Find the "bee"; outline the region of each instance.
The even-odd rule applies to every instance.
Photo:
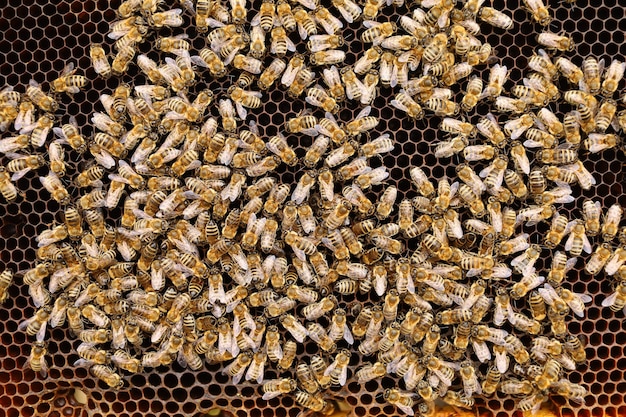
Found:
[[[602,301],[602,307],[609,307],[612,311],[616,312],[622,310],[626,305],[626,281],[620,281],[615,287],[614,293],[612,293]]]
[[[282,161],[291,166],[297,165],[298,159],[295,153],[291,147],[287,143],[285,138],[279,132],[279,134],[270,138],[266,145],[268,150],[280,157]]]
[[[458,324],[465,321],[470,321],[472,314],[469,309],[450,309],[448,310],[444,310],[438,313],[437,312],[436,320],[438,324],[445,325]]]
[[[446,141],[439,142],[435,149],[435,156],[439,158],[448,158],[462,151],[468,144],[467,138],[461,135],[460,135]]]
[[[76,94],[87,85],[88,81],[86,77],[74,74],[76,71],[73,63],[69,63],[64,69],[58,78],[51,83],[51,92],[61,93]]]
[[[336,305],[336,301],[333,296],[327,296],[320,300],[319,302],[310,304],[303,308],[302,313],[307,320],[314,320],[320,317],[334,309]]]
[[[565,276],[568,271],[572,269],[576,262],[576,258],[572,258],[568,259],[564,252],[556,251],[553,257],[551,268],[547,278],[548,282],[553,285],[557,285],[561,283]]]
[[[282,371],[286,370],[290,368],[296,355],[297,351],[297,344],[293,341],[287,340],[282,347],[283,356],[278,363],[277,368]]]
[[[297,24],[292,11],[291,6],[287,1],[279,0],[276,4],[276,15],[275,20],[279,20],[282,25],[288,32],[292,32],[296,30]]]
[[[315,172],[310,171],[304,173],[300,178],[291,196],[291,200],[296,204],[302,204],[308,197],[312,188],[315,184],[316,177]]]
[[[260,59],[264,57],[266,53],[265,38],[265,33],[260,26],[253,26],[250,33],[250,52],[251,58],[256,61],[250,61],[254,63],[255,70],[257,70],[256,60]],[[238,83],[241,88],[247,88],[251,84],[252,80],[252,76],[246,73],[242,73],[242,75],[247,74],[249,82]],[[262,68],[258,67],[259,74],[262,70]],[[238,62],[238,66],[242,66],[242,62]],[[245,57],[243,59],[245,62]],[[242,60],[240,57],[240,61]]]
[[[121,45],[111,64],[112,75],[119,76],[125,73],[128,69],[128,68],[136,53],[134,45]]]
[[[19,132],[24,133],[30,133],[30,137],[29,140],[31,145],[37,148],[43,146],[46,141],[51,129],[53,129],[54,119],[52,115],[46,114],[39,118],[35,123],[25,127]]]
[[[277,184],[271,189],[268,197],[264,204],[263,211],[265,215],[272,215],[278,212],[282,205],[289,195],[290,189],[288,185],[284,184]]]
[[[612,254],[605,267],[605,272],[610,276],[615,275],[622,267],[626,261],[626,247],[618,247]]]
[[[410,117],[417,120],[422,119],[424,115],[424,112],[421,106],[412,98],[407,94],[402,91],[397,93],[395,97],[391,102],[392,106],[400,110],[405,112]]]
[[[462,62],[453,66],[441,76],[442,84],[446,86],[450,86],[458,82],[462,79],[470,75],[472,71],[472,66],[466,62]],[[482,88],[482,81],[481,83],[481,90]]]
[[[327,407],[327,402],[319,397],[311,394],[307,392],[297,390],[295,394],[296,401],[299,405],[303,407],[311,410],[315,412],[319,412],[323,410]]]
[[[329,337],[323,327],[318,323],[309,323],[307,326],[308,333],[311,338],[323,351],[333,353],[336,349],[336,345],[333,340]]]
[[[8,201],[14,201],[17,197],[18,193],[17,189],[13,184],[8,173],[4,167],[0,167],[0,192],[4,197]]]
[[[606,99],[602,101],[602,102],[598,111],[596,115],[596,127],[597,131],[601,133],[605,132],[611,123],[615,115],[616,111],[616,102],[611,99]],[[609,139],[605,145],[612,147],[616,146],[618,142],[619,144],[618,138],[610,135],[602,136],[604,135],[596,135],[602,138],[603,137]],[[591,152],[595,152],[594,151],[590,149]]]
[[[304,339],[308,336],[309,332],[293,315],[289,314],[284,314],[280,316],[280,321],[283,326],[299,343],[303,343]]]
[[[303,162],[308,168],[312,168],[317,165],[322,156],[326,153],[330,140],[327,136],[319,135],[315,139],[305,155]]]
[[[90,45],[90,56],[93,68],[97,74],[106,79],[112,75],[112,70],[106,54],[104,50],[100,44],[94,44],[96,43]]]
[[[280,379],[268,380],[264,383],[262,387],[263,393],[263,400],[268,400],[276,397],[281,395],[290,393],[296,390],[297,386],[297,382],[291,378],[282,378]]]
[[[288,133],[303,133],[312,136],[316,136],[318,132],[316,128],[318,121],[316,117],[311,115],[301,115],[294,118],[289,119],[286,124],[285,128]]]
[[[537,42],[541,45],[545,47],[550,50],[554,50],[563,52],[566,51],[571,51],[575,48],[575,43],[571,37],[564,35],[560,35],[548,32],[541,32],[537,37]]]
[[[548,359],[544,365],[540,375],[535,378],[535,383],[540,390],[547,389],[551,385],[558,380],[562,372],[562,368],[560,364],[554,359]]]
[[[283,27],[279,26],[273,28],[271,32],[271,39],[270,52],[280,58],[284,57],[287,51],[294,52],[295,50],[295,44],[288,38],[287,33]]]
[[[601,229],[601,234],[604,241],[608,242],[614,239],[618,231],[619,224],[621,221],[623,214],[623,208],[618,204],[613,204],[607,211],[606,215],[604,217]],[[588,250],[587,253],[591,253]],[[583,230],[583,235],[585,234]]]
[[[212,76],[216,78],[220,78],[226,75],[227,70],[226,69],[225,64],[219,56],[215,52],[208,48],[204,48],[199,51],[199,56],[191,56],[191,60],[194,64],[204,68],[207,68]],[[155,82],[154,81],[151,77],[151,81]]]
[[[331,113],[337,113],[339,107],[335,99],[330,96],[325,89],[318,85],[307,90],[307,97],[304,99],[310,104],[322,108],[322,109]]]
[[[257,84],[261,90],[266,90],[270,88],[274,83],[281,75],[284,71],[287,66],[284,61],[276,57],[263,71],[259,77]]]
[[[569,228],[569,236],[564,246],[565,250],[571,254],[577,256],[581,254],[583,250],[587,253],[591,253],[591,245],[587,237],[586,232],[585,223],[580,220],[576,220]]]
[[[264,372],[265,368],[265,364],[267,357],[266,353],[260,351],[255,353],[254,353],[252,361],[245,375],[245,380],[253,380],[260,384],[263,382]]]
[[[480,198],[478,193],[477,195],[468,185],[462,184],[459,187],[458,193],[461,198],[467,205],[472,213],[473,214],[478,217],[481,217],[485,215],[486,211],[484,204]]]
[[[58,102],[53,98],[44,93],[41,88],[39,84],[33,80],[30,80],[29,85],[26,89],[26,94],[32,103],[34,103],[37,107],[46,112],[54,113],[58,108]]]
[[[36,336],[37,342],[43,342],[45,335],[45,331],[47,327],[47,322],[50,317],[50,311],[49,307],[39,308],[35,313],[34,316],[21,322],[17,329],[22,331],[25,330],[28,336]]]
[[[578,364],[586,362],[586,354],[585,349],[581,342],[580,338],[573,335],[568,335],[563,344],[564,349],[572,358]]]
[[[480,98],[480,96],[483,90],[483,81],[479,77],[473,76],[469,81],[464,95],[460,106],[464,111],[468,112],[472,110],[477,104]]]
[[[257,92],[244,90],[236,86],[232,86],[228,88],[228,93],[230,97],[235,104],[237,112],[241,119],[245,119],[247,112],[243,107],[252,108],[257,108],[262,105],[261,100],[261,93]]]
[[[503,29],[508,30],[512,29],[513,25],[512,19],[507,15],[493,8],[489,7],[481,7],[478,12],[477,15],[480,20],[485,22],[495,27]]]
[[[342,386],[346,384],[348,367],[351,356],[350,351],[344,349],[338,352],[334,360],[328,367],[324,372],[324,375],[329,375],[331,385],[338,385]]]
[[[92,375],[106,383],[110,388],[117,389],[121,388],[124,384],[124,381],[121,376],[108,366],[101,364],[95,364],[88,369]]]
[[[351,0],[333,0],[332,3],[335,8],[339,11],[342,16],[348,23],[352,23],[356,21],[361,17],[362,13],[362,9],[356,3]]]
[[[585,266],[585,271],[590,274],[594,275],[600,272],[605,266],[613,254],[610,247],[606,242],[598,246]]]
[[[342,36],[338,35],[330,34],[332,35],[312,35],[307,43],[307,47],[310,51],[314,53],[319,52],[330,49],[335,49],[343,46],[344,41]]]
[[[70,200],[69,194],[67,190],[58,177],[54,172],[50,172],[46,177],[40,177],[40,180],[45,189],[49,192],[54,200],[61,204],[68,204]]]
[[[531,382],[527,380],[521,381],[513,378],[509,378],[502,381],[500,385],[500,390],[504,393],[514,395],[530,395],[533,391],[533,387]]]
[[[604,79],[601,86],[601,92],[604,96],[609,97],[616,91],[619,84],[624,76],[624,73],[626,69],[626,63],[623,63],[617,60],[613,60],[610,64],[605,71],[604,75]]]
[[[570,149],[544,149],[537,152],[537,157],[539,161],[545,164],[549,164],[562,165],[576,163],[578,159],[577,151]]]
[[[555,65],[558,70],[568,81],[571,85],[578,86],[584,77],[583,71],[577,66],[568,59],[564,57],[560,57],[555,60]]]
[[[314,16],[300,7],[296,7],[292,9],[294,20],[297,22],[298,32],[302,40],[306,40],[308,36],[309,37],[317,34],[317,26],[313,17]]]
[[[557,212],[554,216],[551,225],[550,229],[547,234],[545,238],[545,244],[548,248],[553,249],[560,243],[568,231],[568,224],[569,222],[566,216],[561,215]]]

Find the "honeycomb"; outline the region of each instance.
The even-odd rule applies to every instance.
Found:
[[[48,349],[54,365],[45,381],[25,367],[31,346],[24,333],[17,330],[18,323],[34,313],[25,285],[13,285],[8,302],[0,310],[1,335],[0,404],[8,415],[81,415],[83,409],[93,415],[201,415],[217,407],[242,416],[297,415],[300,410],[289,396],[262,401],[260,387],[246,383],[232,385],[229,377],[221,374],[219,365],[206,365],[202,371],[192,372],[177,365],[130,377],[128,386],[117,392],[108,391],[84,369],[71,366],[79,357],[74,353],[79,342],[71,337],[65,328],[50,330]],[[73,61],[92,81],[87,89],[69,98],[64,96],[61,103],[62,113],[76,115],[79,125],[88,126],[88,118],[96,110],[99,94],[114,89],[118,80],[97,78],[88,59],[89,44],[93,42],[107,43],[105,38],[119,2],[100,1],[48,2],[9,1],[0,11],[0,27],[6,28],[0,44],[0,85],[27,85],[31,77],[41,84],[54,79],[67,63]],[[571,382],[586,384],[590,392],[585,404],[572,410],[580,415],[626,414],[624,379],[626,331],[622,315],[600,307],[600,303],[612,290],[609,281],[592,277],[581,271],[583,263],[569,277],[574,291],[593,295],[593,303],[587,307],[585,319],[569,323],[569,332],[587,337],[587,364],[570,375]],[[415,123],[389,105],[388,95],[382,94],[372,103],[381,119],[375,133],[390,133],[399,146],[382,160],[403,197],[414,197],[407,167],[421,166],[430,178],[454,177],[455,159],[435,159],[432,144],[444,136],[438,130],[439,118],[429,117]],[[23,271],[33,266],[36,243],[33,238],[54,221],[61,221],[59,205],[47,197],[36,176],[31,173],[17,182],[18,189],[25,190],[24,198],[15,203],[0,204],[0,259],[3,268]],[[614,2],[608,0],[597,6],[556,2],[550,5],[555,17],[552,31],[569,33],[575,40],[574,63],[580,64],[581,57],[591,55],[608,60],[625,55],[624,36],[626,25],[620,15],[622,9]],[[501,63],[511,69],[511,84],[520,83],[528,58],[536,46],[534,27],[517,1],[493,1],[492,6],[512,16],[516,26],[509,33],[483,24],[483,34],[496,51]],[[584,196],[600,200],[605,208],[616,202],[626,207],[624,168],[624,155],[615,149],[586,156],[585,162],[598,181]],[[355,415],[395,414],[395,408],[382,400],[382,389],[396,385],[391,377],[359,386],[355,381],[332,393],[352,407]],[[273,135],[284,122],[306,107],[301,99],[291,100],[281,89],[272,89],[262,110],[250,112],[264,135]],[[512,399],[496,396],[480,406],[500,416],[511,415],[515,406]],[[343,33],[349,43],[346,63],[351,65],[363,51],[354,23]],[[72,399],[76,387],[87,392],[89,399],[84,407]],[[296,168],[285,168],[280,176],[283,183],[295,182]],[[579,213],[581,200],[559,209],[571,217]],[[187,31],[195,49],[203,48],[203,42],[191,27]],[[359,110],[345,109],[338,115],[343,121],[354,117]],[[82,168],[81,161],[69,161],[69,177]],[[310,144],[304,138],[295,149],[299,157]],[[354,354],[350,366],[352,372],[362,364]],[[121,79],[129,83],[134,77],[132,70]],[[305,345],[298,354],[311,353]],[[144,54],[151,47],[147,43],[142,46]],[[266,378],[278,377],[268,370]],[[112,218],[120,213],[110,212]],[[250,8],[256,11],[257,2]]]

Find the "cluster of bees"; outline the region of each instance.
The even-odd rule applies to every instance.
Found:
[[[23,95],[9,88],[0,92],[0,130],[16,129],[20,135],[0,139],[0,151],[11,160],[0,173],[0,191],[8,202],[19,196],[13,182],[31,170],[50,169],[40,182],[64,209],[64,221],[38,235],[38,265],[22,275],[37,311],[19,327],[35,338],[29,364],[34,371],[46,373],[46,328],[66,325],[79,340],[78,363],[115,390],[124,385],[123,372],[135,373],[176,362],[197,371],[207,363],[222,363],[235,384],[242,380],[263,384],[264,400],[292,393],[300,406],[327,414],[332,407],[323,390],[345,385],[351,376],[361,384],[390,374],[399,384],[384,391],[384,398],[407,414],[433,415],[438,398],[456,407],[474,408],[476,396],[492,396],[496,391],[518,397],[518,409],[531,412],[554,394],[582,403],[587,390],[564,376],[586,360],[582,341],[567,332],[568,313],[583,316],[588,296],[570,291],[565,278],[583,252],[591,255],[584,268],[590,275],[603,271],[616,279],[616,290],[602,303],[617,312],[626,306],[626,227],[620,225],[624,210],[617,204],[605,209],[597,202],[585,200],[580,218],[570,219],[556,207],[574,202],[576,186],[587,191],[596,183],[579,156],[621,146],[626,119],[615,98],[626,64],[586,58],[580,68],[562,54],[575,46],[569,37],[543,31],[537,38],[542,48],[527,61],[531,71],[520,85],[505,89],[509,69],[494,62],[492,46],[480,40],[481,22],[506,31],[514,26],[509,16],[478,1],[425,0],[409,8],[403,1],[333,0],[327,9],[314,0],[264,2],[249,22],[246,1],[181,1],[181,7],[167,10],[164,3],[148,0],[127,0],[118,8],[119,20],[111,24],[112,61],[102,45],[91,45],[92,66],[101,77],[121,76],[136,62],[139,72],[136,85],[121,84],[100,99],[103,109],[90,118],[97,133],[86,139],[74,121],[56,127],[57,93],[76,93],[88,83],[70,67],[45,91],[33,82]],[[401,199],[384,166],[373,168],[372,161],[395,149],[391,135],[373,133],[379,123],[370,106],[380,92],[395,94],[391,105],[415,120],[434,114],[448,138],[435,145],[437,158],[464,158],[456,168],[457,179],[431,181],[419,166],[408,171],[418,197]],[[266,139],[253,122],[246,122],[249,110],[261,108],[264,91],[282,86],[293,99],[303,98],[313,109],[289,118],[278,134]],[[188,14],[208,46],[195,52],[185,36],[157,36],[154,46],[164,60],[138,53],[138,46],[165,27],[173,30],[184,25]],[[363,21],[359,39],[370,47],[347,67],[342,28]],[[78,152],[92,162],[72,179],[65,176],[64,152]],[[536,24],[547,27],[552,14],[540,0],[525,0],[525,7]],[[295,185],[281,183],[277,176],[283,166],[303,165]],[[366,106],[353,120],[341,121],[336,116],[345,103]],[[220,94],[198,85],[232,76],[235,84]],[[550,230],[535,243],[524,227],[547,222]],[[0,301],[5,301],[14,274],[7,270],[0,275]],[[459,112],[470,114],[481,103],[495,111],[468,122]],[[319,353],[305,359],[297,358],[299,344],[316,344]],[[291,144],[308,135],[313,143],[300,158]],[[396,24],[385,19],[385,6],[407,11]],[[536,261],[550,252],[552,261],[544,274],[535,268]],[[566,103],[572,110],[562,115],[549,110],[550,103]],[[492,65],[486,81],[473,74],[475,67]],[[107,211],[120,207],[121,217],[107,222]],[[350,364],[356,354],[365,359],[355,371]],[[81,195],[72,196],[64,186],[71,181]],[[275,369],[280,378],[265,380],[266,369]],[[594,248],[588,237],[603,241]]]

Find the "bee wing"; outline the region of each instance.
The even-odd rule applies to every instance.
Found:
[[[618,270],[624,263],[623,261],[620,261],[620,256],[618,252],[616,251],[609,260],[605,266],[605,272],[610,276],[614,275]]]
[[[479,172],[479,177],[482,178],[486,178],[494,168],[494,164],[490,164]]]
[[[94,158],[99,164],[108,169],[114,168],[115,164],[115,160],[110,153],[103,149],[99,149],[97,152],[92,149],[90,151],[94,157]]]
[[[458,217],[452,220],[446,218],[446,222],[452,233],[454,237],[458,239],[462,238],[463,234],[464,234],[463,231],[461,223]]]
[[[151,268],[151,275],[150,273],[151,283],[152,287],[157,291],[163,288],[163,287],[165,283],[164,271],[162,269],[158,268]]]
[[[11,181],[16,181],[20,179],[30,171],[30,168],[27,168],[20,171],[15,172],[11,177]]]
[[[617,299],[618,294],[616,290],[615,292],[614,292],[603,300],[601,304],[604,307],[609,307],[613,305]]]
[[[353,23],[354,21],[353,17],[352,16],[346,8],[342,6],[338,6],[340,7],[337,7],[340,13],[347,23]]]
[[[279,391],[275,391],[273,392],[265,392],[262,397],[262,399],[267,401],[267,400],[275,398],[283,394]]]
[[[298,23],[298,32],[302,40],[306,40],[308,36],[308,33],[303,25],[299,22]]]
[[[349,327],[347,324],[344,324],[344,328],[343,337],[346,342],[350,345],[351,345],[354,343],[354,339]]]
[[[286,38],[287,50],[291,52],[295,52],[296,50],[296,46],[293,41],[289,38]]]
[[[583,245],[583,249],[586,253],[591,254],[592,250],[592,247],[588,238],[585,233],[582,235]]]
[[[554,300],[558,299],[559,297],[555,290],[554,289],[550,284],[546,283],[544,283],[543,288],[538,288],[538,290],[537,290],[547,304],[551,305],[554,304]]]
[[[190,57],[192,63],[203,68],[208,68],[208,65],[200,56],[194,55]]]
[[[344,366],[341,371],[341,373],[338,379],[340,386],[344,386],[347,380],[347,373],[348,371],[347,366]]]
[[[47,321],[43,323],[40,328],[36,335],[36,338],[37,342],[43,342],[45,339],[45,335],[48,321],[47,323]]]
[[[237,113],[240,118],[240,119],[245,120],[245,119],[247,115],[247,111],[244,107],[244,106],[239,103],[240,102],[235,101],[235,106]]]

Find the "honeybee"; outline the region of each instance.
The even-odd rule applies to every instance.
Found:
[[[626,281],[620,281],[615,287],[614,292],[607,297],[602,301],[602,307],[610,307],[611,310],[615,312],[619,311],[625,308],[626,304]]]
[[[483,90],[483,81],[479,77],[473,76],[469,81],[467,85],[466,90],[461,103],[461,107],[464,111],[468,112],[472,110],[477,104],[480,98],[480,96]]]
[[[257,108],[262,105],[261,100],[262,94],[258,92],[244,90],[239,87],[235,86],[231,86],[228,90],[228,94],[234,103],[238,114],[241,119],[245,119],[247,115],[247,112],[244,107],[251,108]]]
[[[575,43],[571,37],[564,35],[560,35],[548,32],[541,32],[537,37],[537,42],[541,45],[545,47],[550,50],[554,50],[563,52],[566,51],[571,51],[575,48]]]
[[[288,51],[293,52],[296,50],[295,45],[288,37],[286,32],[284,28],[280,26],[274,27],[271,32],[271,37],[270,52],[280,58],[284,57]]]
[[[58,177],[55,173],[51,171],[48,175],[44,177],[40,177],[40,180],[45,189],[48,191],[54,200],[61,204],[68,204],[70,200],[70,196],[67,190]]]
[[[564,246],[565,250],[571,254],[577,256],[581,254],[583,250],[587,253],[592,253],[591,245],[587,237],[586,232],[585,223],[580,220],[575,220],[569,228],[569,236]]]
[[[335,66],[330,66],[332,68],[323,70],[323,77],[325,82],[329,88],[329,93],[335,100],[339,101],[343,101],[345,98],[345,90],[340,77],[339,72]]]
[[[400,110],[405,112],[410,117],[417,120],[423,118],[424,112],[422,108],[416,101],[403,91],[397,93],[395,97],[391,102],[392,106]]]
[[[337,113],[339,107],[335,99],[330,96],[325,89],[318,85],[307,90],[307,97],[304,99],[310,104],[319,107],[326,111],[333,113]]]
[[[96,364],[91,366],[89,370],[92,375],[106,383],[110,388],[117,389],[121,388],[124,384],[124,381],[120,375],[114,372],[114,370],[107,366],[102,364]]]
[[[558,70],[568,81],[571,85],[578,86],[583,79],[584,75],[582,70],[568,59],[564,57],[560,57],[555,60],[555,65]]]
[[[602,225],[601,232],[603,240],[607,242],[613,240],[618,231],[620,221],[621,222],[624,209],[618,204],[613,204],[607,211],[604,217]],[[591,253],[588,250],[587,253]],[[583,235],[585,234],[583,230]]]
[[[317,136],[318,132],[317,127],[318,120],[315,116],[305,114],[289,119],[286,123],[286,131],[289,133],[302,133],[306,134],[310,136]],[[326,134],[321,128],[319,133]]]
[[[30,80],[29,85],[26,89],[26,94],[31,101],[33,103],[42,110],[46,112],[54,113],[58,108],[58,102],[53,98],[44,93],[38,83],[34,80]]]
[[[335,8],[339,11],[342,16],[348,23],[352,23],[360,18],[362,14],[362,9],[356,3],[351,0],[333,0],[332,3]]]
[[[274,83],[281,75],[287,66],[284,61],[276,57],[272,62],[261,74],[257,82],[258,85],[261,90],[266,90],[270,88]]]
[[[326,152],[327,151],[330,140],[327,136],[320,135],[315,138],[312,144],[307,151],[304,158],[304,163],[309,169],[315,166]]]
[[[615,275],[623,266],[626,261],[626,247],[618,247],[612,254],[605,267],[605,272],[610,276]]]
[[[598,111],[596,115],[596,128],[599,133],[604,133],[609,126],[611,124],[616,112],[616,102],[611,99],[606,99],[602,101],[602,102]],[[600,138],[605,137],[606,139],[610,139],[606,145],[609,147],[613,147],[617,145],[619,141],[616,137],[612,137],[609,135],[604,136],[602,135],[596,135],[600,137]],[[590,142],[594,142],[593,140]]]
[[[51,83],[51,92],[61,93],[76,94],[87,85],[88,81],[86,77],[78,75],[75,75],[76,70],[73,63],[69,63],[63,70],[59,77]]]
[[[606,69],[604,73],[604,79],[602,82],[600,90],[603,95],[607,97],[612,96],[617,89],[619,84],[624,76],[626,69],[626,63],[621,62],[618,60],[613,60],[609,66]]]
[[[317,6],[314,12],[315,21],[321,26],[328,35],[333,35],[340,31],[343,27],[343,23],[335,16],[333,16],[327,8],[323,6]]]
[[[224,63],[220,57],[215,52],[208,48],[204,48],[199,51],[199,56],[191,56],[191,60],[194,64],[204,68],[207,68],[213,77],[217,78],[221,78],[225,75],[227,71]],[[151,79],[153,82],[155,81]]]
[[[268,400],[274,398],[283,394],[287,394],[294,391],[297,387],[297,383],[294,379],[290,378],[282,378],[280,379],[268,380],[263,384],[262,388],[264,393],[262,398],[267,401]]]
[[[289,314],[284,314],[280,316],[280,321],[283,326],[299,343],[303,343],[304,339],[308,336],[309,332],[307,330],[293,315]]]
[[[283,162],[291,166],[297,165],[298,159],[295,153],[291,147],[287,143],[286,139],[279,132],[277,135],[270,138],[266,145],[268,150],[280,157]]]
[[[319,397],[319,396],[313,395],[307,392],[297,390],[295,394],[296,401],[299,405],[303,407],[311,410],[315,412],[320,412],[327,407],[327,402]]]

